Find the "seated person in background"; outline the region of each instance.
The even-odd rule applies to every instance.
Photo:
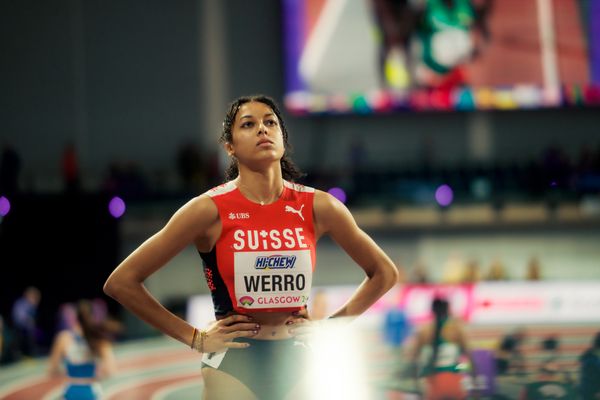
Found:
[[[54,376],[66,375],[68,380],[62,397],[67,400],[88,400],[99,399],[101,395],[98,380],[107,377],[114,373],[116,365],[111,343],[109,339],[110,335],[103,325],[94,322],[91,305],[89,301],[80,301],[77,305],[77,321],[69,328],[58,333],[54,340],[49,359],[49,375]],[[64,373],[59,365],[64,362]]]
[[[534,380],[524,386],[521,395],[521,400],[565,399],[572,399],[576,398],[575,389],[571,382],[567,373],[561,365],[560,360],[559,341],[555,336],[551,335],[543,340],[541,344],[541,350],[544,355],[541,362],[538,372]]]
[[[523,355],[521,351],[521,346],[526,336],[525,330],[522,327],[512,333],[505,336],[500,343],[496,355],[496,368],[498,375],[505,375],[511,373],[516,373],[521,374],[525,372],[524,359]]]
[[[544,355],[539,370],[540,374],[545,374],[550,373],[554,375],[558,374],[564,383],[572,383],[569,373],[560,363],[561,354],[560,353],[560,344],[558,339],[554,335],[550,335],[543,340],[541,344],[541,349]]]
[[[580,390],[581,398],[585,400],[592,399],[600,399],[600,332],[598,332],[595,337],[592,343],[592,347],[586,350],[579,359],[580,363]]]
[[[575,389],[571,383],[565,381],[561,368],[557,360],[548,360],[544,364],[535,381],[527,384],[523,388],[520,398],[522,400],[569,399],[577,399]]]

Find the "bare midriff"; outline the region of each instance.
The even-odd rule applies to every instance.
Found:
[[[253,318],[253,322],[257,323],[260,327],[257,335],[252,336],[253,339],[266,340],[278,340],[291,338],[294,336],[288,332],[293,327],[292,322],[301,317],[293,315],[293,313],[288,311],[289,312],[262,312],[246,313],[242,314]],[[233,312],[226,315],[228,316],[237,313]]]

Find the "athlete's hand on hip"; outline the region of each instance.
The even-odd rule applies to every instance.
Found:
[[[297,340],[310,347],[311,343],[319,333],[321,329],[321,321],[317,320],[311,320],[303,316],[299,316],[292,320],[288,321],[288,330],[291,335]]]
[[[242,341],[234,341],[234,339],[248,337],[252,337],[259,333],[260,327],[251,317],[239,314],[235,314],[214,322],[210,325],[206,331],[206,336],[204,340],[204,352],[207,353],[224,351],[227,348],[247,348],[249,344]]]

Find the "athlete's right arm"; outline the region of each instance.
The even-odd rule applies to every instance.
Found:
[[[51,376],[57,376],[61,374],[60,366],[67,340],[69,339],[68,334],[64,331],[60,331],[55,337],[52,344],[50,354],[48,360],[48,374]]]
[[[143,283],[147,278],[166,264],[187,246],[198,241],[207,239],[211,227],[218,223],[218,212],[215,203],[206,195],[194,198],[179,209],[162,229],[144,242],[123,261],[117,267],[108,278],[104,286],[105,293],[113,298],[140,318],[166,334],[187,345],[191,344],[194,330],[192,326],[166,309],[148,292]]]

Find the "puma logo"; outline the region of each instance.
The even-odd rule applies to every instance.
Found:
[[[302,214],[302,210],[304,206],[304,204],[303,203],[299,210],[297,210],[292,207],[288,205],[285,206],[285,212],[289,212],[293,213],[298,214],[303,221],[304,221],[304,218]]]

